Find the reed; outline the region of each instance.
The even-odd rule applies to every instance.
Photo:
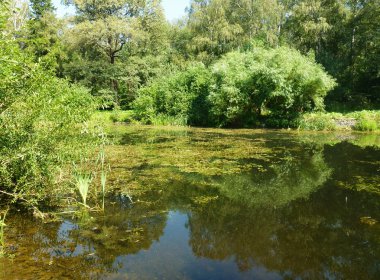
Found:
[[[2,213],[0,213],[0,257],[5,255],[5,248],[4,231],[4,227],[6,226],[5,221],[5,220],[8,210],[6,210]]]
[[[107,174],[107,170],[105,164],[106,159],[105,150],[106,137],[104,135],[102,139],[103,142],[100,149],[99,153],[98,160],[100,163],[100,177],[102,192],[102,208],[104,211],[105,205],[105,196],[106,188]],[[110,169],[109,165],[108,168],[109,169]]]
[[[105,203],[105,192],[106,184],[107,174],[105,170],[102,170],[101,173],[101,178],[102,194],[102,208],[104,211]]]
[[[76,183],[77,188],[82,198],[82,201],[85,206],[87,206],[87,198],[90,185],[92,178],[91,174],[77,174],[73,177],[75,177]]]

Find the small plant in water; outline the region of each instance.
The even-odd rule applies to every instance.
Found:
[[[97,162],[100,162],[100,177],[102,197],[102,208],[104,211],[105,203],[106,181],[107,181],[107,171],[111,170],[110,169],[110,166],[106,167],[105,162],[106,164],[106,161],[105,146],[107,142],[107,138],[106,134],[102,133],[101,136],[101,144]]]
[[[105,193],[106,181],[107,175],[106,171],[102,169],[101,172],[101,178],[102,194],[102,208],[104,211],[105,199]]]
[[[5,212],[0,213],[0,257],[4,256],[5,254],[5,249],[4,232],[4,227],[6,226],[5,221],[6,215],[8,211],[8,210],[3,211]]]
[[[77,174],[73,177],[75,177],[76,183],[77,188],[82,198],[83,203],[86,207],[87,205],[87,199],[89,187],[92,180],[92,178],[91,174]]]

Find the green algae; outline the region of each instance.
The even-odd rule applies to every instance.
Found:
[[[136,195],[150,189],[156,189],[165,192],[171,191],[169,186],[175,181],[179,181],[205,188],[215,188],[224,195],[250,205],[271,205],[275,207],[285,204],[295,199],[306,198],[328,180],[332,170],[324,160],[323,149],[324,145],[335,145],[342,142],[346,142],[359,147],[378,147],[378,136],[358,133],[339,133],[341,134],[288,131],[276,131],[242,129],[234,130],[179,127],[161,127],[130,125],[114,125],[114,145],[107,148],[107,154],[111,161],[112,171],[110,175],[111,186],[120,191],[131,191]],[[310,153],[305,155],[305,150]]]
[[[158,127],[115,124],[109,130],[113,144],[105,148],[111,169],[107,177],[107,196],[104,211],[94,212],[84,211],[75,215],[65,215],[62,222],[43,224],[22,215],[8,219],[7,246],[15,256],[15,262],[5,259],[0,261],[0,278],[15,274],[15,279],[26,279],[32,275],[40,279],[77,279],[150,278],[153,274],[165,278],[181,278],[185,273],[206,267],[202,272],[205,277],[220,278],[225,275],[211,273],[219,270],[212,265],[218,263],[235,265],[239,275],[247,275],[259,265],[283,278],[324,278],[326,272],[336,278],[364,277],[371,278],[376,272],[380,250],[379,229],[379,150],[376,146],[376,138],[370,137],[366,140],[359,140],[366,134],[324,134],[287,131],[200,129],[181,127]],[[173,215],[185,220],[183,225],[173,221]],[[159,246],[165,237],[171,245]],[[184,243],[177,244],[179,236],[184,239]],[[194,265],[204,261],[200,267]]]

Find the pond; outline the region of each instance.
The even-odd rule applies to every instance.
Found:
[[[201,129],[187,128],[164,128],[119,125],[113,134],[114,144],[106,150],[111,169],[108,184],[109,191],[104,212],[84,212],[80,215],[63,217],[61,221],[47,224],[13,211],[7,220],[6,241],[10,257],[0,259],[0,279],[295,279],[380,279],[380,134],[329,133],[305,133],[290,131]]]

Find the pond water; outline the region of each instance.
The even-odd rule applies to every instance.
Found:
[[[108,148],[107,153],[111,169],[108,185],[110,189],[104,212],[85,212],[75,216],[63,216],[62,221],[45,224],[30,217],[13,212],[7,220],[6,235],[7,250],[11,257],[0,259],[0,279],[380,279],[380,135],[317,133],[302,133],[281,131],[163,128],[132,126],[119,126],[113,134],[115,144]]]

